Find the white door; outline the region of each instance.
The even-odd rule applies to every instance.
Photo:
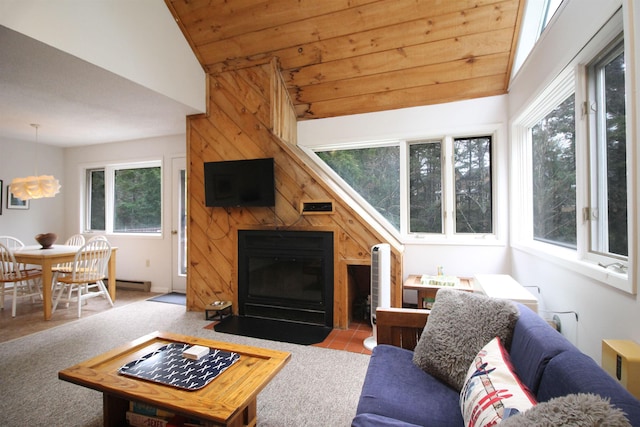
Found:
[[[172,291],[182,293],[186,293],[186,279],[187,263],[186,252],[187,248],[186,233],[186,159],[183,157],[172,159],[172,213],[171,217],[172,225],[171,231],[172,239]]]

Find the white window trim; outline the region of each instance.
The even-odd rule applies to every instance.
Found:
[[[526,109],[512,121],[511,130],[512,141],[510,169],[511,187],[510,191],[511,245],[515,250],[525,252],[597,281],[631,294],[636,294],[638,263],[636,252],[638,243],[637,232],[637,215],[629,215],[629,250],[627,275],[597,266],[601,259],[589,252],[589,226],[582,221],[583,207],[589,205],[588,172],[589,155],[587,146],[588,132],[586,121],[582,117],[582,107],[587,98],[586,64],[616,38],[623,29],[622,14],[620,10],[593,38],[558,76],[551,85],[544,89]],[[532,211],[531,153],[528,128],[562,102],[567,97],[567,85],[575,86],[576,130],[576,174],[577,190],[576,194],[577,236],[577,251],[533,240]],[[636,105],[634,65],[635,51],[631,49],[633,33],[627,30],[630,25],[627,17],[624,22],[625,30],[627,113],[627,141],[636,141]],[[634,144],[627,144],[628,172],[628,212],[637,212],[640,206],[637,194],[639,186],[637,165],[638,151]]]
[[[126,161],[106,163],[93,163],[80,165],[79,170],[79,178],[81,194],[81,228],[84,234],[119,236],[130,237],[162,238],[164,227],[164,208],[161,209],[161,217],[160,232],[154,233],[125,233],[113,231],[113,198],[109,196],[114,190],[114,185],[113,178],[115,170],[124,169],[159,167],[161,168],[161,206],[164,207],[164,165],[163,159],[152,158],[133,161]],[[86,175],[88,170],[94,170],[97,169],[104,169],[105,173],[105,230],[92,230],[87,227],[87,223],[89,212],[87,196],[88,192]]]

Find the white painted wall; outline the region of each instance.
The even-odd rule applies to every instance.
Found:
[[[0,5],[0,24],[96,65],[200,111],[206,111],[205,74],[163,0],[58,0],[54,1],[32,0],[1,0]]]
[[[578,313],[578,322],[573,314],[560,315],[564,334],[584,352],[600,363],[601,357],[601,339],[630,339],[640,343],[640,302],[637,296],[620,291],[556,264],[544,260],[529,253],[514,249],[512,253],[512,275],[524,285],[539,286],[542,309],[554,311],[574,311]],[[634,25],[640,24],[640,13],[636,0],[566,0],[557,20],[541,40],[512,83],[509,96],[509,117],[514,118],[535,98],[578,52],[616,10],[623,5],[628,13],[626,19],[626,37],[630,48],[627,52],[626,61],[637,68],[639,35]],[[630,82],[635,96],[638,85],[638,74],[634,80]],[[632,250],[636,255],[639,249],[637,237],[632,243]],[[637,96],[633,101],[636,105],[636,123],[640,123],[637,106]],[[636,216],[638,211],[638,195],[634,194]],[[636,153],[635,162],[639,161]],[[637,145],[635,137],[632,142]]]
[[[0,218],[0,235],[11,235],[20,239],[27,245],[33,245],[37,244],[34,238],[36,234],[51,232],[58,234],[60,240],[66,238],[66,231],[62,213],[70,190],[64,180],[63,153],[62,148],[39,144],[4,140],[0,139],[0,178],[3,182],[1,199],[2,211]],[[38,175],[46,174],[56,176],[62,186],[60,193],[54,198],[31,200],[29,210],[23,210],[7,209],[7,187],[13,178],[34,175],[37,169]]]
[[[163,224],[161,237],[114,235],[107,236],[112,245],[117,246],[117,278],[128,280],[151,280],[153,292],[165,292],[171,289],[172,268],[171,204],[172,178],[171,158],[185,157],[186,149],[185,135],[171,136],[64,149],[65,172],[64,177],[68,194],[80,195],[82,190],[83,168],[88,165],[149,160],[154,159],[161,159],[163,163]],[[68,234],[82,232],[82,213],[83,207],[79,197],[68,197],[64,209],[64,226]]]
[[[404,138],[417,138],[449,134],[458,134],[477,131],[478,127],[485,127],[491,124],[507,124],[506,110],[507,104],[507,96],[496,96],[465,101],[363,114],[297,122],[298,145],[311,148],[329,144],[384,140]]]

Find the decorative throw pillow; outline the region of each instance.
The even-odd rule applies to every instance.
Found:
[[[530,427],[551,426],[592,427],[631,427],[622,410],[612,406],[608,400],[593,394],[570,394],[565,396],[558,397],[539,404],[525,412],[509,418],[502,423],[501,427]]]
[[[524,412],[536,404],[535,398],[515,374],[508,355],[499,338],[496,337],[481,349],[469,367],[460,396],[460,406],[465,426],[470,427],[481,427],[492,426],[511,416]]]
[[[459,392],[465,380],[465,376],[468,368],[478,352],[484,345],[496,336],[500,337],[505,347],[509,350],[514,327],[519,315],[518,307],[511,301],[492,298],[485,295],[444,288],[437,292],[436,299],[422,334],[414,351],[413,362],[429,374],[445,382]]]

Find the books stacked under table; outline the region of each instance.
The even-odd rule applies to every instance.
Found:
[[[205,421],[200,421],[179,416],[171,412],[138,402],[130,402],[129,409],[126,414],[126,419],[130,426],[135,427],[179,427],[202,426],[214,425]]]

